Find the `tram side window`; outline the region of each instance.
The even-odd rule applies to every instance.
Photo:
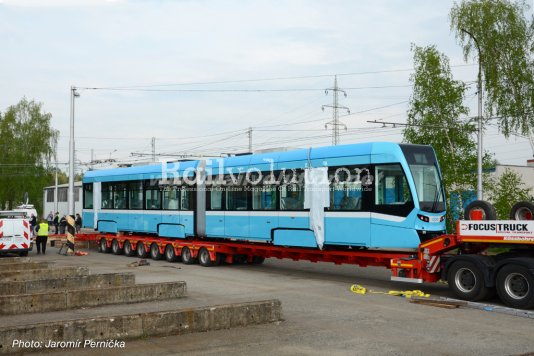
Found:
[[[161,191],[157,188],[147,188],[145,191],[145,209],[148,210],[160,210],[161,208]]]
[[[83,187],[83,205],[84,209],[93,209],[93,185],[94,184],[90,183],[88,184],[84,184]]]
[[[113,208],[116,209],[127,209],[127,198],[128,200],[127,185],[124,183],[115,183],[113,186]]]
[[[178,188],[174,187],[163,191],[163,209],[166,210],[178,210],[179,208],[180,191]]]
[[[247,195],[247,190],[242,186],[232,186],[227,188],[226,193],[226,209],[231,211],[240,210],[238,211],[248,210]]]
[[[412,203],[412,199],[408,184],[404,173],[400,165],[396,164],[389,165],[377,165],[375,168],[375,183],[376,187],[375,192],[375,205],[403,205],[408,203]]]
[[[143,185],[142,181],[135,181],[129,183],[129,209],[135,210],[139,210],[143,208]]]
[[[277,192],[277,186],[256,186],[252,188],[252,210],[276,210]]]
[[[223,189],[220,187],[212,187],[209,192],[209,202],[209,209],[212,210],[223,210],[223,203],[222,205],[223,197]]]
[[[281,186],[280,192],[280,210],[304,210],[304,188],[302,184],[288,184]]]
[[[362,210],[362,185],[363,175],[368,171],[368,167],[335,167],[330,170],[329,174],[331,183],[330,190],[330,205],[329,210],[334,211],[358,211]]]
[[[187,187],[183,187],[181,188],[180,197],[180,206],[181,210],[193,210],[191,198],[192,198],[192,195],[191,188]]]
[[[113,207],[113,187],[112,183],[102,183],[101,190],[101,194],[102,198],[101,203],[101,208],[104,209],[112,209]]]

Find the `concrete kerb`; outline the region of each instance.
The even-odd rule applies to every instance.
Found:
[[[507,307],[478,302],[471,302],[467,302],[467,307],[486,311],[499,313],[527,318],[534,319],[534,310],[528,310],[516,309]],[[453,301],[459,301],[457,299],[442,297],[441,296],[440,300]]]
[[[148,284],[142,284],[125,286],[85,289],[68,290],[52,292],[0,296],[0,315],[11,315],[72,309],[83,307],[94,307],[104,305],[133,303],[147,301],[152,301],[179,298],[185,296],[186,292],[186,282],[166,282],[168,283]]]
[[[88,267],[82,266],[84,267],[64,267],[58,268],[36,269],[9,271],[3,272],[0,267],[0,282],[22,281],[29,280],[41,279],[48,278],[46,279],[62,278],[78,276],[88,275],[89,273]]]
[[[93,342],[99,340],[126,340],[144,337],[176,335],[245,326],[282,321],[282,309],[280,300],[267,300],[252,302],[192,308],[158,312],[135,314],[66,321],[60,321],[9,328],[0,328],[0,353],[8,353],[43,350],[49,341],[80,341],[80,346],[70,346],[74,348],[84,348],[86,341]],[[14,340],[33,341],[32,346],[24,347],[13,347]]]
[[[32,261],[30,257],[1,257],[0,260],[0,265],[14,263],[25,263],[30,262]]]
[[[48,291],[57,291],[69,289],[80,289],[99,288],[115,286],[126,286],[135,284],[135,274],[130,272],[124,272],[122,273],[113,273],[89,275],[69,277],[63,278],[27,280],[23,281],[15,281],[0,284],[0,295],[27,294],[36,293],[40,293]]]

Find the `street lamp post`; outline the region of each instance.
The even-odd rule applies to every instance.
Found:
[[[74,203],[74,166],[75,154],[74,150],[75,146],[74,137],[74,120],[75,102],[75,98],[80,96],[79,95],[76,90],[77,87],[71,86],[70,92],[71,90],[70,125],[69,153],[69,173],[68,196],[68,214],[72,216],[75,214]]]
[[[483,145],[483,124],[482,101],[482,77],[481,54],[480,47],[477,40],[475,36],[466,30],[462,29],[460,30],[470,36],[473,40],[476,46],[478,53],[478,117],[478,141],[477,164],[477,199],[482,201],[483,197],[482,176],[482,167]]]

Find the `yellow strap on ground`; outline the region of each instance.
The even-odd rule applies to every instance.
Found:
[[[353,293],[364,295],[367,291],[365,287],[363,287],[360,285],[352,285],[350,289]]]
[[[419,290],[412,290],[410,291],[389,291],[388,294],[391,295],[399,296],[403,296],[407,298],[411,298],[413,296],[419,297],[423,297],[427,298],[430,297],[430,294],[426,294],[423,292]]]
[[[368,292],[365,287],[356,284],[351,286],[350,289],[353,293],[363,295],[367,293],[374,294],[381,294],[397,296],[402,296],[406,298],[417,297],[423,297],[427,298],[431,295],[425,293],[420,290],[402,291],[391,291],[385,292],[369,290]]]

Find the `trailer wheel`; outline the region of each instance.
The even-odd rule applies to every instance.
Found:
[[[199,250],[198,255],[198,260],[200,265],[204,267],[210,267],[214,265],[214,263],[211,259],[209,251],[205,248],[203,247]]]
[[[113,254],[118,255],[122,254],[124,251],[125,250],[121,249],[119,243],[117,239],[113,239],[111,249]]]
[[[252,263],[253,264],[263,264],[265,260],[265,258],[261,256],[253,256]]]
[[[165,259],[169,262],[176,262],[178,259],[178,257],[177,257],[173,246],[171,245],[173,244],[168,244],[165,249]]]
[[[497,275],[496,282],[497,292],[501,300],[509,307],[524,309],[529,309],[534,307],[534,277],[528,269],[522,266],[513,264],[503,266]]]
[[[24,252],[19,252],[19,256],[22,257],[28,256],[28,251],[22,251]]]
[[[195,263],[195,259],[192,256],[191,250],[187,247],[183,247],[181,251],[181,258],[183,263],[186,264],[191,264]]]
[[[107,246],[107,242],[105,238],[101,238],[99,245],[99,252],[105,253],[109,253],[111,250],[112,249]]]
[[[161,253],[157,244],[156,243],[152,243],[150,247],[150,255],[153,260],[158,260],[162,259],[163,255]]]
[[[131,241],[126,240],[124,243],[124,248],[123,246],[124,252],[124,254],[129,257],[133,257],[135,255],[135,251],[134,251],[130,242]]]
[[[238,264],[243,264],[247,263],[247,255],[240,254],[236,254],[234,255],[233,256],[233,264],[240,265]]]
[[[145,258],[149,255],[148,254],[144,245],[140,240],[137,244],[136,248],[137,256],[140,258]]]
[[[464,214],[464,220],[477,220],[476,215],[480,212],[482,216],[482,220],[496,220],[496,210],[494,206],[489,202],[480,200],[472,201],[465,209]]]
[[[467,261],[457,261],[450,267],[448,275],[448,281],[449,287],[457,297],[464,300],[475,301],[484,299],[491,293],[491,289],[485,286],[483,273],[474,263]]]
[[[534,205],[532,202],[522,201],[524,202],[519,202],[513,205],[513,206],[510,213],[510,219],[515,220],[534,220]]]

